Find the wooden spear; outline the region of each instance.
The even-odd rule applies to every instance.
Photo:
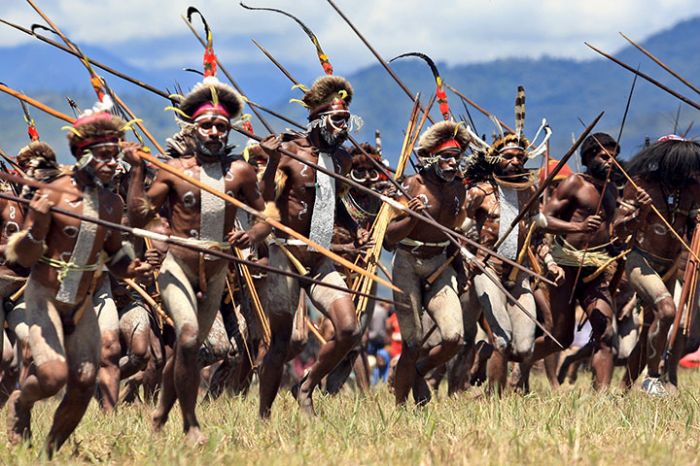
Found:
[[[230,254],[193,243],[186,238],[166,235],[111,222],[98,218],[86,216],[57,207],[50,207],[52,212],[99,225],[111,229],[127,233],[132,235],[186,248],[197,252],[214,256],[232,262],[263,270],[272,273],[276,273],[298,279],[308,283],[362,296],[365,293],[355,292],[346,288],[334,285],[288,271],[278,269],[234,256]],[[8,194],[0,192],[0,198],[28,205],[32,201]],[[370,299],[389,303],[396,306],[402,306],[402,304],[379,296],[367,295]],[[4,174],[0,173],[0,179],[4,178]],[[52,189],[50,185],[45,188]]]
[[[586,42],[584,44],[599,54],[607,58],[622,67],[635,74],[687,104],[699,110],[700,110],[700,104],[688,98],[673,90],[646,74],[634,68],[611,55],[606,53]]]
[[[640,45],[621,32],[620,31],[620,35],[628,41],[628,42],[639,50],[661,67],[688,87],[692,90],[698,94],[700,94],[700,89],[696,86],[681,76],[664,63],[650,52]]]

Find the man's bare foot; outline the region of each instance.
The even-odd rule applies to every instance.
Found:
[[[297,401],[302,412],[308,415],[315,416],[316,414],[315,410],[313,405],[312,394],[314,387],[311,387],[307,376],[299,383],[298,391],[296,397]]]
[[[412,391],[415,403],[418,406],[424,406],[431,401],[432,395],[430,388],[424,377],[417,374],[412,388]]]
[[[186,434],[186,441],[189,446],[195,447],[205,445],[208,441],[208,437],[202,433],[198,427],[190,427]]]
[[[7,431],[8,441],[13,445],[17,445],[23,442],[31,439],[31,432],[30,427],[31,413],[29,409],[22,405],[20,400],[21,390],[15,390],[10,396],[7,403]]]

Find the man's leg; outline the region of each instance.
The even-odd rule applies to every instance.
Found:
[[[120,379],[123,380],[146,368],[149,357],[149,353],[151,325],[148,311],[141,302],[131,302],[123,311],[119,321],[119,327],[121,338],[125,343],[126,349],[126,355],[120,358],[119,363]]]
[[[298,281],[278,274],[268,274],[264,295],[265,299],[264,306],[268,314],[271,332],[271,342],[262,362],[259,373],[260,384],[260,397],[259,414],[261,418],[266,419],[270,417],[272,405],[278,393],[291,337],[295,311],[299,305],[300,293]],[[279,247],[271,245],[269,251],[270,258],[269,262],[270,266],[286,270],[291,270],[291,265]]]
[[[53,422],[47,438],[46,450],[49,457],[60,448],[75,429],[83,416],[95,391],[96,381],[100,360],[101,341],[99,327],[96,314],[87,308],[71,333],[66,335],[65,346],[68,365],[68,377],[66,391],[54,415]],[[94,303],[89,299],[82,305],[92,308]]]
[[[354,304],[349,293],[313,285],[310,290],[309,296],[316,307],[330,319],[334,328],[334,337],[321,347],[316,361],[301,384],[297,398],[303,411],[309,414],[315,414],[312,399],[312,393],[314,389],[321,381],[347,354],[360,340],[360,331]],[[323,282],[344,287],[346,286],[342,277],[335,269],[331,262],[326,259],[319,267],[317,278]]]
[[[611,382],[612,374],[614,366],[614,355],[613,351],[614,337],[613,319],[614,312],[609,301],[605,299],[596,299],[588,307],[588,313],[592,328],[592,337],[594,344],[593,352],[591,363],[594,378],[593,385],[595,390],[600,390],[608,388]]]
[[[111,284],[109,276],[105,274],[101,279],[100,285],[94,295],[94,310],[96,314],[102,341],[100,367],[97,375],[101,406],[107,412],[112,412],[118,403],[119,381],[119,359],[121,355],[121,348],[119,340],[119,321],[118,312],[111,291]]]
[[[397,306],[395,310],[397,317],[402,338],[402,350],[394,371],[394,391],[396,404],[404,404],[407,400],[409,391],[413,387],[416,375],[416,364],[419,354],[422,335],[422,324],[421,320],[422,304],[422,293],[420,280],[415,271],[415,259],[407,252],[401,249],[397,249],[394,259],[393,274],[394,283],[403,293],[394,292],[393,297],[396,302],[406,306]]]
[[[564,282],[558,286],[549,288],[549,304],[552,316],[552,327],[550,332],[565,349],[569,347],[573,341],[576,323],[576,297],[571,299],[571,290],[575,285],[576,267],[568,267],[564,266],[565,276]],[[556,342],[545,334],[536,338],[532,354],[521,366],[529,372],[529,368],[537,361],[562,350]],[[523,312],[516,309],[515,312]],[[558,384],[552,387],[557,388]]]
[[[646,360],[648,371],[648,377],[643,383],[643,389],[653,395],[665,395],[665,391],[659,379],[661,375],[660,370],[660,365],[664,355],[669,330],[674,320],[676,309],[672,296],[661,278],[645,259],[637,251],[632,251],[628,257],[626,268],[629,278],[629,282],[636,291],[646,309],[651,309],[653,313],[653,320],[648,330]]]
[[[521,363],[514,367],[512,380],[510,386],[518,386],[525,392],[529,391],[529,374],[530,366],[526,363],[532,354],[534,347],[536,329],[537,309],[535,298],[530,288],[530,281],[528,276],[521,272],[517,275],[515,284],[510,292],[518,301],[520,307],[510,301],[505,305],[509,314],[512,327],[512,341],[510,359]]]
[[[554,322],[550,304],[549,295],[545,290],[546,284],[540,284],[533,292],[538,312],[538,320],[541,321],[546,329],[551,332],[554,326]],[[559,385],[557,378],[557,369],[559,362],[560,353],[556,352],[544,357],[544,363],[545,373],[551,387],[555,390]],[[521,370],[522,382],[529,390],[529,372],[530,366],[525,362],[520,365]]]
[[[474,277],[474,289],[492,333],[492,343],[494,350],[487,363],[487,375],[490,393],[496,390],[499,396],[506,385],[507,367],[508,358],[512,341],[512,329],[509,315],[506,307],[507,303],[505,295],[497,288],[485,274],[480,274]],[[495,275],[492,271],[491,275]]]
[[[51,292],[38,283],[30,281],[25,296],[26,301],[25,320],[27,327],[27,339],[34,358],[34,364],[28,375],[22,383],[19,390],[14,391],[8,401],[8,439],[13,445],[31,437],[30,422],[31,408],[36,401],[53,396],[65,385],[68,378],[68,369],[63,342],[63,329],[59,315],[50,298]]]
[[[163,263],[158,279],[165,308],[173,320],[176,334],[176,340],[173,352],[166,362],[163,372],[163,385],[158,405],[153,415],[152,421],[154,430],[159,431],[167,420],[170,411],[176,399],[180,401],[181,408],[183,412],[183,420],[189,427],[192,421],[192,416],[185,418],[184,413],[193,413],[199,384],[199,370],[197,362],[198,338],[199,328],[196,314],[197,298],[190,282],[182,267],[175,259],[173,255],[169,253]],[[197,436],[199,432],[197,427],[193,425],[193,436]]]
[[[452,267],[448,267],[435,282],[425,296],[426,309],[431,316],[437,326],[436,333],[440,336],[439,343],[431,348],[416,364],[417,377],[423,378],[430,371],[446,363],[457,354],[463,341],[464,329],[462,314],[462,307],[456,291],[457,284],[456,275]],[[421,381],[420,387],[417,383],[414,395],[417,403],[423,404],[429,401],[431,395],[426,384]]]

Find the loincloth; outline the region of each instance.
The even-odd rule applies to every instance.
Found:
[[[598,246],[590,247],[586,250],[579,250],[558,235],[552,243],[551,252],[552,257],[557,264],[561,266],[578,267],[590,267],[598,269],[609,264],[614,258],[610,256],[606,249],[611,243],[606,243]]]

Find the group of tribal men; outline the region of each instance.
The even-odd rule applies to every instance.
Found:
[[[417,405],[429,402],[437,371],[449,366],[451,393],[468,386],[475,369],[486,371],[487,393],[500,394],[510,386],[526,390],[531,366],[571,345],[577,323],[576,308],[579,304],[591,326],[592,371],[596,390],[610,386],[614,363],[628,361],[624,382],[629,388],[646,366],[642,389],[652,395],[664,395],[676,381],[674,365],[680,352],[666,347],[676,311],[673,297],[684,247],[668,227],[689,243],[698,219],[700,144],[671,135],[647,146],[625,166],[636,183],[626,182],[616,162],[620,144],[606,133],[593,133],[581,144],[580,157],[585,173],[574,173],[566,166],[554,177],[539,176],[525,164],[546,150],[525,137],[521,120],[513,133],[498,127],[491,145],[466,125],[449,119],[431,125],[418,140],[418,171],[392,185],[378,148],[367,144],[347,151],[344,145],[356,117],[349,112],[354,89],[342,76],[322,76],[306,91],[302,101],[308,112],[308,130],[269,136],[241,153],[233,152],[227,138],[245,103],[232,88],[209,76],[178,100],[177,113],[181,128],[168,142],[168,154],[159,154],[174,171],[158,169],[142,160],[147,149],[124,138],[129,125],[101,104],[79,116],[67,134],[75,166],[59,167],[53,149],[38,140],[21,150],[15,161],[24,177],[39,182],[19,188],[30,204],[1,200],[3,262],[0,271],[4,321],[2,390],[7,409],[9,441],[17,444],[30,438],[30,415],[34,403],[64,391],[45,444],[49,454],[60,448],[78,424],[96,392],[107,410],[116,406],[120,380],[160,387],[151,426],[160,431],[176,401],[180,404],[186,437],[194,444],[206,441],[195,414],[202,367],[225,359],[240,383],[257,367],[261,418],[269,417],[289,358],[297,353],[292,342],[306,298],[326,317],[329,328],[315,361],[293,391],[301,410],[314,414],[312,391],[360,348],[365,317],[358,318],[349,282],[353,274],[317,250],[257,217],[248,217],[220,197],[187,181],[190,177],[242,202],[324,247],[353,260],[365,250],[381,201],[328,175],[331,171],[397,200],[382,245],[394,254],[391,276],[403,347],[392,381],[397,404],[405,404],[411,391]],[[192,249],[190,245],[231,253],[234,247],[280,273],[252,271],[271,334],[270,342],[261,342],[261,322],[250,310],[250,295],[230,261]],[[57,209],[178,238],[177,244],[153,243],[53,209]],[[421,220],[429,216],[442,226],[472,240],[457,244],[433,223]],[[162,303],[163,315],[136,291],[145,290]],[[550,181],[540,201],[530,202],[539,182]],[[313,286],[293,275],[297,272],[317,280]],[[230,354],[246,355],[231,362]],[[681,334],[675,346],[686,344]]]

